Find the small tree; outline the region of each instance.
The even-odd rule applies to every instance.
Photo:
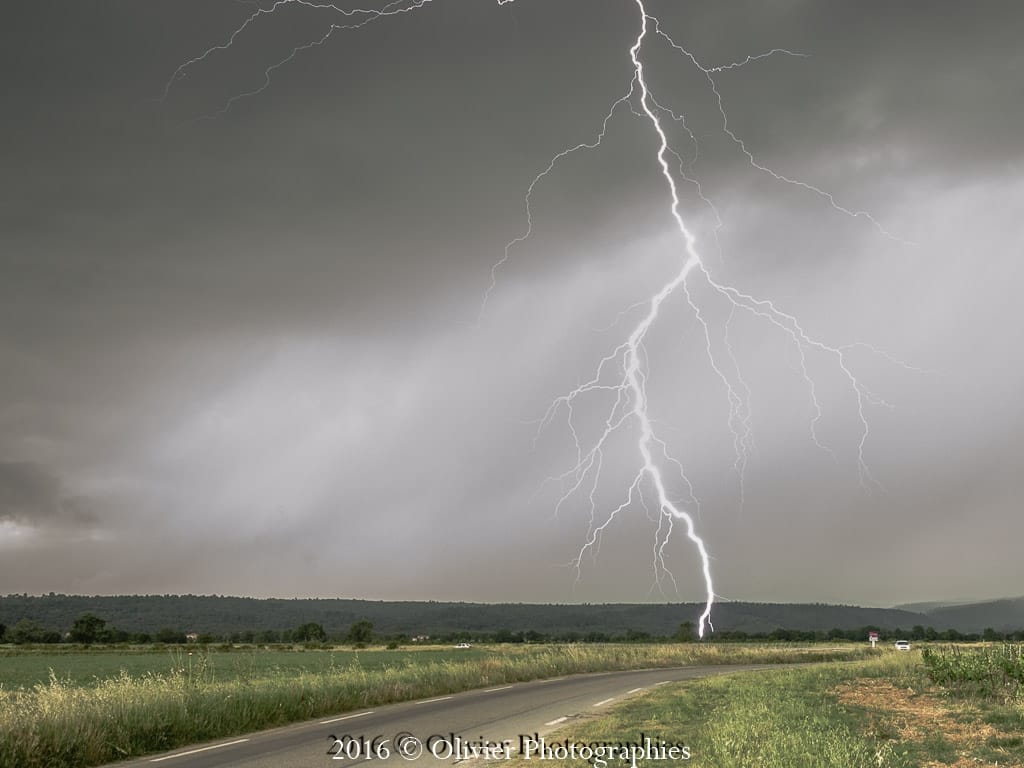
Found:
[[[309,622],[299,626],[291,632],[293,641],[300,642],[325,642],[327,639],[327,634],[320,623]]]
[[[681,623],[675,637],[679,642],[692,642],[694,639],[694,623],[691,621],[686,621]]]
[[[91,644],[97,641],[100,637],[106,624],[105,620],[90,613],[86,613],[79,616],[74,622],[70,634],[70,639],[74,642],[86,644]]]
[[[186,637],[184,632],[168,627],[160,629],[155,636],[156,642],[171,644],[182,644],[186,642]]]
[[[372,640],[373,632],[373,623],[364,619],[351,624],[345,640],[353,645],[359,647],[367,645]]]
[[[20,619],[8,632],[8,637],[11,642],[18,644],[43,642],[47,632],[46,628],[39,623],[28,619]]]

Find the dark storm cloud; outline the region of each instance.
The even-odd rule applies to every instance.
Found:
[[[535,440],[536,422],[554,396],[586,379],[629,321],[597,334],[670,274],[678,258],[648,125],[620,109],[601,149],[568,157],[534,192],[534,237],[512,254],[479,328],[476,311],[503,243],[522,232],[524,190],[556,151],[593,138],[609,106],[630,84],[629,48],[639,24],[632,2],[444,2],[337,37],[274,72],[272,86],[214,120],[194,120],[262,82],[264,69],[323,28],[325,17],[290,7],[194,67],[156,102],[178,64],[225,40],[252,6],[229,1],[146,4],[124,2],[19,4],[0,31],[4,110],[0,123],[0,481],[0,575],[19,591],[187,591],[481,599],[642,599],[649,593],[652,529],[640,510],[620,520],[575,593],[566,568],[587,528],[587,509],[571,506],[552,518],[556,485],[537,486],[572,463],[571,437],[557,424]],[[658,100],[685,116],[701,145],[693,170],[723,216],[716,252],[711,214],[686,184],[683,205],[716,274],[799,313],[810,331],[839,343],[863,339],[936,374],[911,372],[861,350],[852,357],[870,388],[896,407],[873,407],[866,455],[888,492],[868,495],[856,483],[858,425],[840,380],[822,386],[822,431],[838,462],[809,441],[810,402],[791,344],[746,316],[735,320],[733,339],[749,382],[758,447],[740,508],[725,397],[706,360],[700,329],[682,305],[666,310],[670,325],[650,338],[652,404],[698,492],[722,594],[739,598],[898,601],[1006,593],[1022,573],[1006,549],[1024,530],[1010,511],[1019,498],[1021,339],[1011,287],[1019,282],[1024,60],[1017,37],[1024,15],[1020,3],[661,3],[650,5],[669,33],[710,67],[782,46],[809,58],[777,56],[715,75],[733,128],[761,163],[832,191],[843,206],[870,211],[909,248],[828,207],[827,200],[754,171],[725,135],[705,77],[654,39],[644,55]],[[84,497],[102,500],[104,529],[72,546],[58,527],[89,526]],[[957,552],[993,565],[969,584],[942,569]],[[684,590],[695,588],[692,553],[681,539],[673,549]],[[606,471],[626,475],[629,455],[622,451]],[[671,136],[685,158],[693,148],[678,128]],[[261,565],[270,550],[282,565],[272,575]]]
[[[778,151],[786,163],[821,160],[836,151],[858,151],[883,163],[867,171],[874,178],[900,156],[910,170],[927,170],[942,174],[999,170],[1023,152],[1019,138],[1024,122],[1024,85],[1017,76],[1024,63],[1015,29],[1024,19],[1024,8],[1013,2],[995,2],[973,7],[959,3],[752,3],[719,4],[715,12],[700,4],[667,26],[708,66],[742,59],[750,51],[781,47],[807,54],[808,60],[776,58],[755,73],[738,69],[716,75],[736,130],[752,138],[754,150]]]
[[[32,462],[0,462],[0,520],[29,525],[33,527],[64,524],[76,526],[96,523],[96,515],[89,501],[82,497],[68,497],[58,478],[44,467]]]

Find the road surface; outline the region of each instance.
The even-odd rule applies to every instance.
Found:
[[[110,765],[117,768],[336,768],[364,763],[367,768],[405,766],[428,768],[469,762],[476,746],[478,756],[502,759],[506,739],[513,755],[520,749],[520,737],[542,736],[573,720],[594,715],[628,697],[662,684],[725,673],[776,668],[780,665],[720,665],[588,674],[506,685],[345,713],[243,736],[232,737]],[[672,723],[651,736],[675,742],[687,742],[686,723]],[[378,749],[391,753],[386,759],[366,760],[366,752]],[[403,758],[396,747],[396,735],[411,757],[421,748],[423,753],[414,759]],[[639,740],[639,734],[608,734],[609,739]],[[328,751],[344,753],[332,758]]]

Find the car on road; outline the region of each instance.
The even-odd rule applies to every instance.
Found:
[[[894,643],[896,651],[908,651],[911,649],[910,642],[906,640],[898,640]]]
[[[465,642],[457,643],[454,647],[457,649],[468,649],[472,646],[470,644]]]

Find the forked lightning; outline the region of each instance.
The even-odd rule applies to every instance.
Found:
[[[502,269],[533,230],[532,193],[566,156],[600,147],[615,113],[624,107],[651,126],[657,163],[667,191],[667,209],[681,239],[680,268],[653,295],[621,314],[644,308],[643,315],[622,342],[599,361],[593,378],[553,402],[540,423],[543,430],[562,412],[575,442],[576,464],[558,477],[564,489],[555,509],[583,494],[590,508],[590,530],[574,562],[578,574],[585,554],[599,546],[602,534],[618,515],[635,504],[649,511],[648,498],[655,505],[658,523],[653,552],[656,584],[665,576],[675,581],[665,562],[665,549],[678,523],[699,554],[705,597],[697,628],[701,638],[710,626],[715,595],[708,550],[696,528],[692,511],[698,504],[681,464],[670,456],[666,442],[657,435],[648,404],[645,342],[665,303],[678,294],[684,298],[702,328],[709,365],[724,388],[729,407],[728,428],[733,436],[734,464],[742,495],[744,474],[753,441],[748,386],[741,373],[728,333],[735,312],[745,312],[783,333],[794,345],[813,411],[808,431],[815,445],[830,452],[817,433],[823,412],[806,358],[809,351],[829,356],[855,397],[858,425],[857,447],[859,480],[867,487],[875,484],[864,456],[869,433],[867,405],[885,404],[865,388],[849,366],[848,351],[856,345],[831,346],[807,333],[797,318],[772,302],[716,280],[698,250],[696,237],[688,227],[681,210],[679,182],[693,186],[699,199],[712,211],[720,228],[718,213],[696,179],[690,176],[681,153],[672,146],[662,119],[683,127],[696,152],[697,140],[682,117],[658,101],[652,93],[645,73],[644,56],[646,46],[665,44],[704,75],[721,116],[721,129],[756,170],[822,198],[832,209],[851,217],[865,219],[885,237],[892,237],[871,214],[842,205],[832,194],[812,184],[778,173],[759,162],[731,125],[714,75],[776,55],[801,57],[806,54],[777,48],[722,65],[706,66],[664,31],[660,22],[648,12],[643,0],[628,0],[635,4],[640,29],[627,54],[632,70],[628,91],[611,105],[594,139],[574,145],[554,155],[528,186],[524,200],[526,225],[522,233],[507,243],[500,258],[493,264],[480,311],[483,315]],[[287,56],[266,68],[260,86],[229,98],[213,116],[223,115],[239,100],[256,95],[269,87],[274,72],[305,51],[324,44],[338,31],[358,29],[376,21],[425,8],[435,0],[397,0],[377,9],[344,9],[335,4],[300,0],[275,0],[265,7],[259,7],[222,43],[179,65],[165,85],[163,99],[195,67],[218,52],[227,51],[248,27],[290,5],[337,16],[322,35],[292,49]],[[596,496],[605,454],[612,436],[630,427],[637,430],[636,469],[620,503],[599,520]],[[589,445],[582,445],[577,427],[577,402],[592,392],[613,397],[598,438]],[[730,303],[731,311],[720,340],[725,357],[715,352],[711,325],[690,284],[695,281]],[[687,488],[687,503],[673,499],[665,474],[671,467],[672,479]],[[515,0],[496,0],[498,5],[509,5]]]

